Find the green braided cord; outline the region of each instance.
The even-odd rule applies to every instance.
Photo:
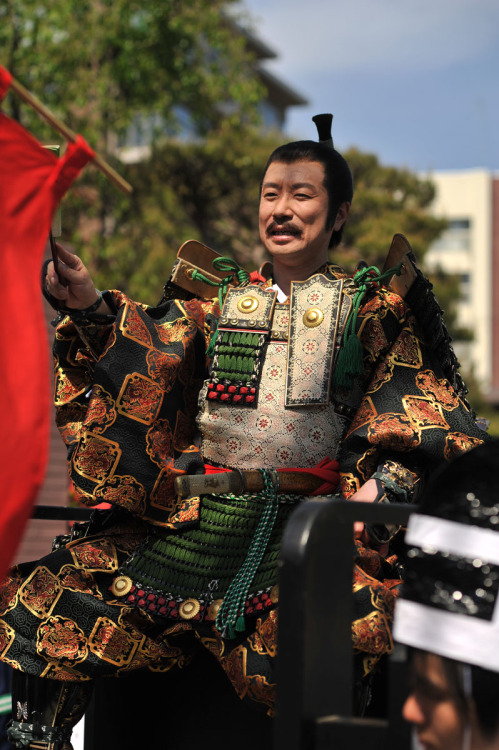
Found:
[[[355,377],[363,374],[363,352],[361,343],[356,334],[357,320],[360,307],[366,293],[370,285],[381,281],[396,274],[401,275],[402,261],[396,266],[382,274],[376,266],[365,267],[355,273],[353,280],[357,288],[354,297],[352,311],[346,326],[340,351],[337,360],[333,376],[333,384],[338,387],[351,390]]]
[[[204,275],[201,271],[194,269],[192,275],[192,279],[202,281],[212,286],[217,286],[220,311],[222,310],[224,301],[227,294],[230,283],[235,275],[239,286],[249,281],[249,274],[243,269],[232,259],[226,256],[221,256],[212,260],[212,264],[215,269],[221,271],[227,271],[228,275],[223,278],[220,282],[215,282]],[[218,325],[212,336],[207,352],[208,356],[213,356]]]
[[[244,608],[250,587],[268,544],[275,522],[279,505],[277,490],[274,486],[269,471],[261,469],[265,487],[263,493],[264,500],[261,516],[249,547],[246,559],[229,586],[217,615],[216,626],[224,638],[234,639],[235,631],[240,632],[245,631]]]

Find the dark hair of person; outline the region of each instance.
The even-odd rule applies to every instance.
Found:
[[[499,510],[497,487],[497,467],[499,455],[499,438],[488,439],[484,436],[485,442],[458,456],[435,472],[425,489],[418,511],[422,514],[447,519],[473,527],[479,527],[496,531],[499,540],[499,529],[494,523]],[[499,732],[499,673],[491,671],[475,665],[469,665],[471,672],[471,693],[480,731],[489,740],[494,739]],[[450,690],[458,705],[464,711],[469,711],[469,696],[465,696],[463,677],[463,663],[442,657],[443,664]],[[491,649],[496,646],[491,642]]]
[[[329,201],[328,215],[326,221],[326,231],[333,227],[338,209],[343,202],[351,202],[353,197],[353,177],[347,162],[338,151],[320,142],[306,140],[292,142],[279,147],[270,156],[264,171],[264,176],[271,163],[278,162],[290,164],[302,161],[311,161],[323,164],[325,174],[324,185],[328,193]],[[339,230],[333,232],[329,247],[336,247],[340,243],[343,231],[343,227]]]
[[[440,658],[445,676],[450,697],[454,702],[460,715],[465,721],[469,721],[470,715],[470,699],[472,700],[480,733],[489,741],[495,740],[499,730],[499,673],[486,670],[480,667],[463,663],[437,654]],[[465,684],[466,679],[464,673],[465,667],[469,667],[471,671],[471,695],[466,695]],[[408,648],[409,662],[416,653],[423,655],[427,652],[414,648]]]
[[[471,697],[473,701],[479,728],[484,737],[489,741],[494,740],[499,730],[499,674],[470,664],[471,672]],[[469,696],[465,695],[462,663],[443,657],[442,661],[451,694],[455,701],[462,715],[467,717],[469,713]]]

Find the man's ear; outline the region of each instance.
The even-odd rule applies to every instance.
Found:
[[[351,206],[351,202],[345,201],[339,207],[336,215],[335,222],[333,226],[333,231],[339,231],[346,221]]]

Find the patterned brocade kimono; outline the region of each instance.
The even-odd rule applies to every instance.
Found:
[[[135,303],[118,291],[104,293],[116,317],[59,322],[55,344],[57,422],[68,448],[70,473],[78,498],[89,507],[108,501],[116,511],[101,511],[84,536],[60,540],[56,549],[41,560],[15,567],[0,592],[0,658],[25,673],[69,681],[87,681],[104,675],[120,675],[145,666],[160,672],[187,663],[194,638],[218,659],[240,697],[252,699],[271,714],[274,700],[273,664],[276,652],[277,604],[277,560],[284,524],[304,495],[286,494],[207,495],[179,498],[173,488],[175,476],[204,473],[204,462],[221,469],[310,468],[326,457],[339,460],[341,493],[347,498],[374,474],[384,477],[400,498],[412,501],[421,477],[440,462],[483,441],[471,413],[441,373],[405,303],[397,296],[373,284],[359,311],[356,330],[363,349],[364,372],[347,391],[334,384],[334,367],[355,288],[340,268],[333,266],[294,286],[291,304],[279,304],[268,280],[230,290],[220,317],[217,301],[169,300],[154,308]],[[361,674],[368,674],[392,645],[390,629],[397,583],[396,559],[355,543],[353,647]],[[215,352],[208,374],[207,345],[214,319],[219,318]],[[265,538],[255,570],[247,570],[262,534]],[[244,617],[234,631],[230,624],[234,610]],[[261,520],[272,504],[274,518]]]

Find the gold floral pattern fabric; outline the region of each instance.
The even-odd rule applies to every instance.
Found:
[[[257,702],[272,714],[275,690],[274,669],[278,615],[275,606],[249,619],[247,631],[232,641],[224,641],[212,622],[162,620],[113,593],[111,585],[119,570],[147,538],[152,525],[179,536],[198,525],[203,497],[177,498],[172,490],[175,477],[183,473],[203,473],[203,458],[195,436],[199,394],[207,373],[206,348],[210,336],[209,319],[218,314],[217,301],[169,301],[154,309],[135,303],[117,291],[107,297],[117,310],[115,324],[75,326],[67,317],[57,328],[55,350],[57,423],[67,444],[70,472],[79,500],[91,506],[106,500],[124,511],[119,519],[94,535],[68,543],[41,560],[16,566],[0,588],[0,657],[17,669],[58,680],[83,681],[145,667],[162,672],[190,661],[189,637],[197,639],[218,659],[240,697]],[[265,349],[257,407],[239,411],[235,405],[212,404],[200,419],[205,457],[221,465],[244,467],[306,466],[336,454],[340,464],[342,493],[347,498],[375,473],[380,464],[391,462],[416,480],[429,469],[486,439],[447,381],[406,305],[395,294],[373,287],[359,310],[356,330],[363,347],[364,373],[347,392],[333,386],[328,405],[285,408],[287,327],[289,316],[285,305],[276,305],[276,321]],[[399,580],[394,557],[387,558],[356,542],[353,588],[354,618],[352,626],[353,648],[366,675],[392,646],[391,623]],[[342,279],[348,295],[354,292],[346,274],[334,266],[323,271],[333,279]]]
[[[477,425],[467,405],[461,401],[446,378],[409,309],[399,297],[383,289],[371,290],[370,296],[361,307],[358,320],[358,334],[364,350],[364,376],[362,380],[362,396],[355,415],[343,440],[339,453],[342,492],[347,498],[370,478],[378,465],[389,459],[395,459],[419,475],[429,472],[441,462],[484,441],[488,437]]]
[[[93,353],[101,347],[100,359],[94,364],[81,330],[67,318],[58,326],[54,350],[56,366],[55,402],[58,409],[58,426],[69,447],[69,467],[77,498],[85,504],[94,505],[106,502],[119,506],[157,525],[173,528],[193,521],[195,504],[188,499],[180,506],[173,492],[173,479],[180,473],[202,471],[202,459],[194,443],[195,421],[198,393],[206,373],[207,314],[217,310],[218,303],[198,300],[170,302],[154,309],[134,302],[119,292],[112,292],[111,300],[118,310],[114,327],[104,326],[108,339],[93,337]]]

